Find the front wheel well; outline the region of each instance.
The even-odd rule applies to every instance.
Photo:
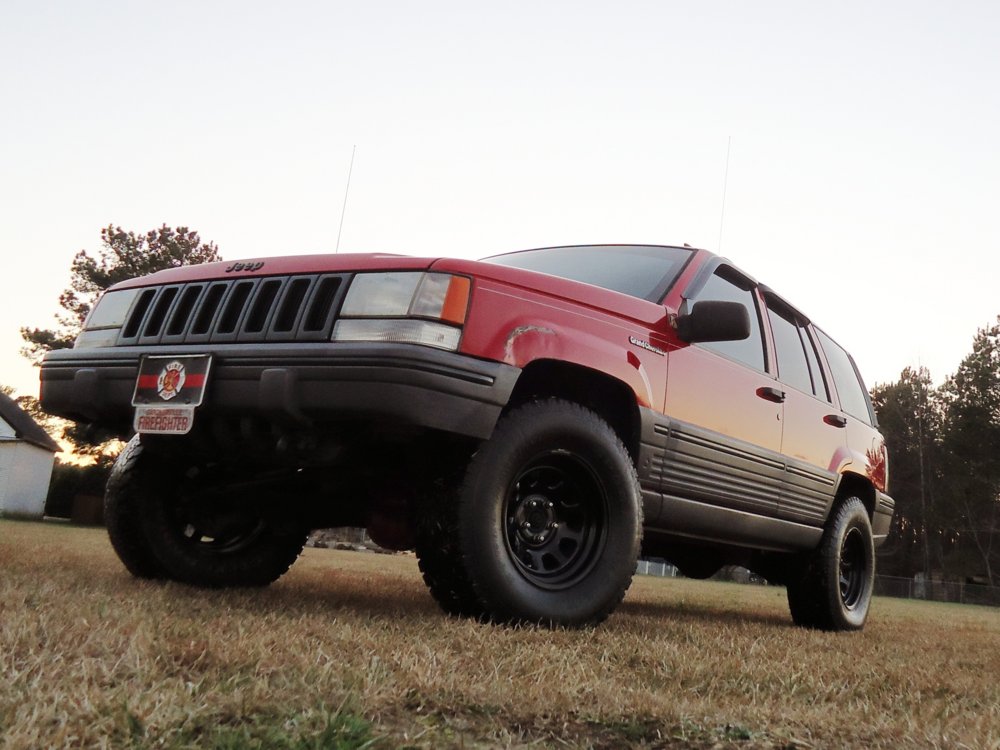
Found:
[[[555,360],[537,360],[528,364],[521,373],[507,406],[507,411],[528,402],[548,398],[559,398],[577,403],[593,411],[608,423],[621,439],[634,463],[638,459],[640,428],[640,416],[634,392],[627,384],[602,372],[579,365]]]

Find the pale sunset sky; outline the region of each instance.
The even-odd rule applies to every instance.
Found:
[[[938,383],[955,370],[977,331],[1000,315],[1000,231],[996,217],[1000,186],[1000,2],[504,2],[95,2],[5,2],[0,17],[0,383],[37,395],[37,372],[20,354],[19,326],[50,326],[76,250],[99,251],[99,230],[110,223],[142,233],[163,223],[193,227],[228,259],[334,251],[352,148],[357,147],[340,251],[472,257],[553,244],[630,242],[692,245],[718,250],[795,304],[853,353],[869,385],[895,379],[904,366],[924,364]],[[727,146],[730,150],[724,219],[720,233]]]

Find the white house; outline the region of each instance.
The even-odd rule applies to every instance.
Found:
[[[59,445],[23,410],[9,397],[0,392],[0,516],[11,516],[39,518],[43,516],[54,460],[54,454],[60,450]]]

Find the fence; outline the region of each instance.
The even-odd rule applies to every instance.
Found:
[[[922,580],[885,576],[876,576],[875,587],[875,595],[893,597],[1000,607],[1000,588],[983,585],[960,582],[951,582],[936,580]]]
[[[648,575],[662,577],[677,577],[679,573],[676,567],[668,563],[660,561],[640,559],[637,565],[636,573],[640,575]]]
[[[1000,607],[1000,588],[977,584],[885,576],[876,576],[874,593],[879,596]],[[677,568],[666,562],[655,560],[639,560],[636,571],[637,574],[665,577],[677,577],[681,575]],[[741,568],[734,568],[726,566],[713,579],[735,582],[759,584],[764,582]]]

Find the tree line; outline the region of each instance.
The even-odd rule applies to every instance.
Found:
[[[1000,585],[1000,316],[995,323],[979,330],[973,341],[972,352],[963,359],[956,372],[936,388],[926,368],[905,368],[896,382],[877,385],[872,391],[872,398],[889,452],[889,490],[897,503],[892,532],[879,557],[881,574],[911,576],[920,573]]]
[[[56,325],[51,328],[21,327],[21,335],[24,342],[21,353],[37,365],[47,352],[72,346],[97,298],[108,288],[119,282],[170,268],[221,260],[217,245],[212,242],[203,242],[197,232],[186,227],[171,228],[165,225],[142,234],[124,230],[119,226],[110,225],[100,230],[101,246],[96,255],[86,250],[77,251],[71,263],[69,284],[58,299],[60,310],[55,317]],[[32,397],[21,397],[18,402],[57,438],[69,443],[75,454],[92,458],[101,470],[108,469],[118,453],[111,444],[113,436],[89,427],[47,417]]]
[[[21,327],[24,344],[21,353],[35,364],[39,363],[46,352],[72,346],[95,302],[102,292],[118,282],[169,268],[221,260],[216,243],[202,241],[197,231],[181,226],[173,228],[164,225],[144,233],[128,231],[111,224],[100,230],[100,248],[96,254],[84,249],[77,252],[71,262],[69,284],[59,297],[59,309],[52,327]],[[107,475],[122,445],[113,435],[45,414],[34,396],[22,395],[15,401],[56,439],[69,448],[72,455],[68,462],[56,461],[46,508],[47,514],[63,517],[70,516],[74,496],[78,494],[102,494]],[[12,388],[0,385],[0,390],[12,396]]]

